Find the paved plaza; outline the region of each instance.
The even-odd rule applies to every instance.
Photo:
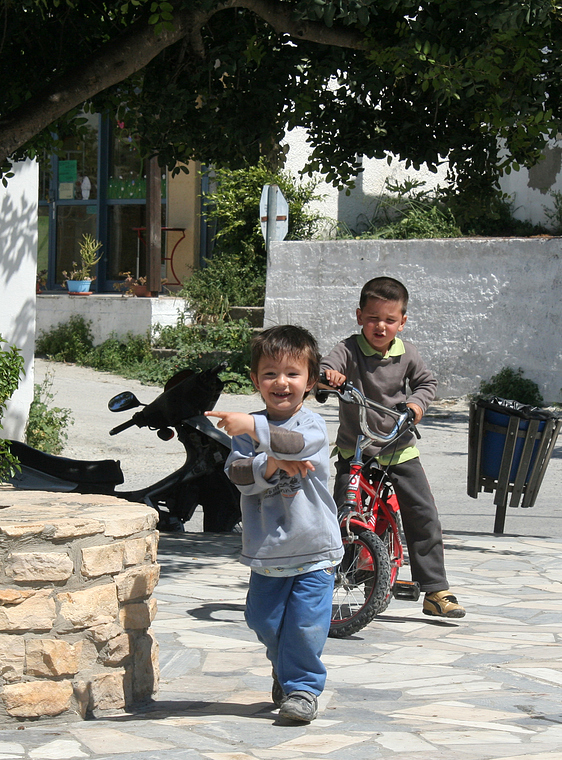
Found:
[[[324,658],[329,670],[327,688],[320,700],[319,718],[309,725],[281,724],[270,700],[271,675],[262,647],[242,620],[248,570],[238,563],[240,536],[188,534],[162,536],[159,555],[163,573],[157,591],[159,610],[154,627],[160,646],[161,687],[157,699],[134,714],[115,714],[91,721],[25,723],[0,729],[0,759],[132,758],[151,760],[315,760],[346,757],[355,760],[371,760],[413,757],[417,760],[490,760],[494,759],[551,760],[562,758],[561,662],[560,653],[562,594],[562,542],[556,540],[447,534],[445,538],[451,583],[469,612],[463,620],[447,621],[423,616],[419,603],[393,601],[386,612],[349,640],[329,639]]]
[[[561,656],[562,584],[560,460],[558,451],[545,480],[545,501],[537,505],[535,530],[518,531],[524,518],[531,527],[533,510],[508,511],[505,536],[492,535],[493,513],[490,494],[469,502],[474,512],[445,506],[445,550],[450,585],[468,611],[464,619],[447,621],[422,615],[420,602],[393,601],[385,613],[348,640],[329,639],[325,651],[328,679],[317,720],[310,724],[282,724],[270,700],[271,672],[262,647],[244,624],[243,612],[248,569],[239,564],[240,536],[201,534],[194,522],[183,535],[162,534],[159,550],[162,577],[155,593],[159,610],[153,626],[160,646],[160,692],[155,700],[132,714],[117,713],[86,722],[54,720],[3,725],[0,731],[0,759],[120,758],[124,760],[315,760],[337,758],[356,760],[441,760],[562,760]],[[435,473],[464,504],[460,442],[467,430],[463,411],[442,418],[442,408],[427,420],[424,448],[444,451],[442,458],[428,456],[427,468],[439,502],[450,492],[435,486]],[[455,465],[450,468],[445,453],[453,455]],[[241,404],[236,397],[224,403]],[[407,567],[400,577],[408,579]]]

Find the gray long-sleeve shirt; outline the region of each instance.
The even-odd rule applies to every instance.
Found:
[[[242,494],[241,503],[243,534],[241,562],[252,567],[282,567],[287,568],[324,560],[338,562],[343,554],[342,544],[335,503],[328,488],[329,468],[329,442],[325,424],[321,416],[303,407],[297,414],[281,422],[268,421],[265,411],[254,414],[255,428],[259,443],[247,435],[232,438],[232,449],[224,469]],[[289,475],[280,469],[267,481],[264,476],[269,456],[281,460],[310,461],[315,469],[303,477]]]
[[[435,394],[437,382],[412,343],[396,339],[385,357],[370,349],[363,335],[353,335],[338,343],[334,348],[321,362],[321,369],[333,369],[341,373],[368,398],[388,408],[405,401],[417,404],[424,413]],[[358,406],[340,401],[339,426],[336,443],[340,450],[355,451],[357,437],[360,433]],[[384,416],[370,409],[367,416],[369,427],[376,432],[388,433],[395,421],[389,416]],[[414,438],[412,434],[403,436],[397,444],[397,451],[414,444]],[[377,455],[381,448],[373,445],[367,448],[365,453],[371,456]]]

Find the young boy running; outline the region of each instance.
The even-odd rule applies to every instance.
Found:
[[[303,407],[303,401],[318,380],[320,357],[315,339],[301,327],[285,325],[267,329],[252,342],[251,377],[265,404],[265,410],[250,414],[214,411],[205,414],[220,418],[219,426],[232,436],[232,450],[226,464],[226,472],[242,494],[242,563],[252,567],[245,614],[247,623],[266,647],[266,653],[273,666],[272,698],[282,718],[309,722],[317,716],[317,697],[323,691],[327,671],[320,659],[330,626],[335,568],[344,556],[335,503],[328,489],[329,469],[329,442],[325,423],[319,415]]]
[[[390,277],[377,277],[366,283],[362,289],[356,318],[363,331],[342,341],[323,359],[321,364],[331,385],[337,387],[347,379],[369,398],[388,408],[404,401],[414,411],[416,424],[420,421],[427,407],[435,395],[436,381],[413,345],[399,338],[407,319],[408,291],[402,283]],[[394,486],[399,505],[410,559],[412,578],[425,593],[423,608],[425,614],[449,618],[459,618],[465,616],[465,610],[450,592],[445,570],[441,526],[433,497],[419,458],[419,452],[413,444],[415,438],[411,435],[400,439],[398,446],[381,452],[380,447],[368,446],[364,453],[365,459],[375,456],[381,466],[390,465],[388,472]],[[350,459],[355,450],[357,436],[361,433],[357,406],[340,402],[339,427],[336,443],[338,450],[337,472],[334,495],[338,505],[344,500],[350,467]],[[371,429],[386,434],[392,426],[393,420],[368,411],[368,424]]]

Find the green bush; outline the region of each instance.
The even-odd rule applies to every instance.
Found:
[[[504,367],[495,375],[486,381],[482,380],[476,398],[483,398],[496,396],[508,400],[513,400],[523,404],[539,407],[544,405],[544,399],[537,384],[533,381],[523,377],[523,370],[520,368],[516,370],[509,367]]]
[[[253,332],[247,321],[219,322],[207,325],[187,325],[182,320],[174,327],[156,328],[152,337],[131,335],[113,336],[98,346],[93,347],[90,326],[82,317],[73,317],[68,323],[60,324],[49,332],[43,333],[38,343],[38,353],[56,361],[76,362],[81,365],[139,380],[144,383],[163,386],[170,377],[181,369],[203,370],[220,362],[225,362],[225,370],[221,377],[224,381],[226,392],[250,392],[253,388],[249,378],[249,346]],[[159,354],[157,348],[174,349],[174,356],[164,357]]]
[[[498,190],[489,191],[485,197],[475,199],[475,206],[468,209],[467,202],[469,196],[438,187],[434,190],[426,190],[424,181],[406,178],[401,184],[387,178],[384,191],[379,199],[372,219],[359,216],[354,229],[340,224],[337,233],[337,238],[380,239],[404,239],[445,238],[471,236],[528,236],[544,233],[545,229],[530,222],[515,219],[511,200]]]
[[[225,362],[226,366],[221,378],[225,383],[225,391],[236,393],[253,393],[253,386],[249,378],[250,346],[253,331],[247,320],[229,321],[219,320],[218,322],[204,325],[188,325],[180,323],[175,327],[163,327],[155,337],[154,343],[156,347],[175,349],[178,353],[175,361],[183,367],[200,370],[214,366],[220,362]]]
[[[186,308],[193,316],[197,322],[208,322],[224,320],[228,317],[229,308],[236,305],[253,306],[262,306],[264,301],[266,278],[265,267],[252,263],[253,253],[248,258],[248,262],[214,256],[203,269],[197,270],[184,284],[178,295],[186,299]],[[241,243],[242,251],[250,249],[251,244]]]
[[[67,430],[68,426],[73,423],[71,409],[50,406],[55,397],[51,391],[52,385],[52,374],[47,373],[42,383],[34,386],[35,390],[34,398],[30,407],[29,417],[26,432],[26,443],[39,450],[54,455],[60,454],[68,437]]]
[[[513,203],[510,198],[499,192],[489,200],[486,207],[478,217],[469,218],[461,227],[464,235],[473,236],[502,237],[510,236],[519,237],[524,237],[546,233],[546,227],[539,225],[535,225],[529,221],[516,219],[513,214],[514,212]],[[451,199],[450,206],[454,213],[461,214],[463,199]]]
[[[380,230],[378,237],[382,239],[420,239],[461,237],[461,232],[451,212],[447,209],[442,210],[435,205],[427,209],[412,209],[400,220]]]
[[[0,350],[0,421],[5,411],[7,402],[17,388],[19,383],[20,376],[24,371],[24,361],[18,348],[14,346],[12,346],[4,350]],[[4,482],[6,478],[13,474],[15,469],[17,469],[18,461],[11,453],[9,449],[9,444],[0,439],[0,482]],[[0,334],[0,347],[4,344],[2,336]],[[2,429],[1,421],[0,423],[0,429]]]
[[[562,234],[562,192],[558,191],[551,191],[549,195],[553,198],[554,204],[554,208],[550,208],[546,206],[542,207],[551,225],[551,233],[558,236]]]
[[[68,322],[59,324],[48,332],[42,332],[36,340],[36,355],[45,356],[53,360],[80,363],[81,359],[93,349],[93,337],[90,326],[81,316],[75,315],[70,318]]]
[[[215,190],[206,195],[206,218],[216,225],[213,251],[204,268],[197,270],[186,280],[179,294],[185,298],[198,321],[214,321],[225,318],[230,306],[262,306],[265,294],[266,266],[266,250],[259,219],[259,206],[263,185],[277,184],[289,204],[289,225],[288,240],[310,239],[318,230],[322,217],[308,209],[310,202],[322,199],[315,192],[318,183],[313,180],[299,184],[291,174],[284,172],[277,173],[268,168],[264,159],[258,165],[237,170],[219,169],[214,172]]]
[[[440,200],[439,191],[424,190],[425,182],[407,178],[402,184],[387,178],[385,184],[385,191],[379,199],[372,218],[358,217],[355,229],[340,226],[337,233],[337,238],[376,239],[412,239],[460,237],[462,233],[453,215]]]

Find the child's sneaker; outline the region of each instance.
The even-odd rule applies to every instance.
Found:
[[[309,722],[315,719],[318,713],[318,705],[316,695],[310,692],[304,691],[294,691],[287,696],[280,707],[279,716],[286,719],[297,721]]]
[[[272,700],[276,707],[280,707],[286,698],[286,696],[280,683],[279,682],[276,672],[272,669],[272,675],[273,681],[271,694]]]
[[[464,608],[459,604],[457,598],[447,590],[426,593],[423,604],[423,613],[428,615],[449,618],[461,618],[465,616],[466,612]]]

